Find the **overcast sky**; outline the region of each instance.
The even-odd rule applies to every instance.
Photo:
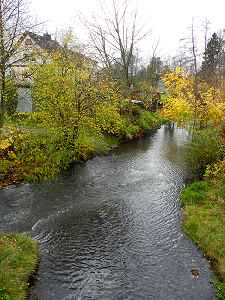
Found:
[[[199,24],[206,17],[211,21],[211,31],[216,31],[219,29],[225,28],[225,0],[153,0],[136,0],[139,15],[147,28],[151,28],[152,34],[148,39],[143,46],[143,51],[145,54],[151,51],[151,43],[159,38],[160,39],[159,54],[164,56],[169,55],[174,55],[179,45],[179,39],[183,37],[187,32],[187,27],[192,23],[192,17],[195,17]],[[31,0],[32,13],[37,16],[42,20],[47,21],[44,29],[54,33],[58,29],[72,27],[75,33],[82,39],[83,32],[79,26],[77,20],[76,15],[80,12],[84,14],[87,17],[97,10],[98,5],[97,4],[98,0]],[[104,0],[105,4],[111,0]]]

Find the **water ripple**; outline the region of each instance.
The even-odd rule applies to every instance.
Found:
[[[40,245],[41,259],[37,282],[32,290],[30,299],[51,300],[91,299],[116,300],[124,299],[195,300],[213,300],[214,296],[212,288],[209,283],[210,273],[207,263],[193,244],[184,237],[180,229],[179,194],[184,184],[186,173],[183,161],[183,146],[187,137],[185,131],[176,129],[172,132],[166,128],[161,128],[152,136],[140,141],[135,141],[124,145],[107,156],[95,158],[85,164],[76,165],[70,176],[65,176],[52,183],[39,185],[22,185],[16,188],[0,191],[0,195],[3,207],[0,212],[0,230],[14,230],[30,232]],[[199,269],[200,275],[197,280],[193,280],[191,270],[193,266]]]

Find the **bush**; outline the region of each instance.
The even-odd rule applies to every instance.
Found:
[[[89,122],[81,125],[79,129],[77,137],[75,141],[74,155],[74,159],[79,160],[86,160],[93,156],[94,154],[103,153],[109,150],[110,147],[108,145],[104,137],[94,123],[93,126],[91,120],[90,119]]]
[[[225,300],[225,282],[221,282],[217,281],[215,283],[214,281],[214,286],[216,290],[216,295],[218,300]]]
[[[16,111],[18,103],[18,95],[16,85],[14,79],[8,76],[6,79],[5,85],[5,89],[4,98],[6,111],[9,115],[13,115]]]
[[[7,175],[9,172],[11,164],[9,160],[3,159],[1,160],[0,161],[0,180],[5,179]]]
[[[223,151],[222,150],[222,146],[220,141],[219,132],[217,129],[209,128],[208,129],[200,130],[194,133],[192,139],[188,143],[186,147],[186,160],[188,164],[191,168],[194,174],[201,176],[203,175],[207,165],[219,160],[222,156]]]
[[[23,176],[27,181],[34,182],[38,182],[44,180],[49,180],[57,176],[62,170],[67,169],[73,160],[86,160],[96,153],[101,153],[106,151],[110,148],[102,135],[100,130],[95,124],[93,119],[87,118],[82,121],[76,133],[73,128],[42,129],[38,129],[38,131],[27,133],[19,133],[14,135],[13,148],[16,155],[16,159],[21,163],[23,171]]]
[[[140,129],[138,125],[130,124],[124,120],[123,134],[126,139],[132,139],[132,138],[137,136],[140,131]]]
[[[96,118],[96,124],[100,127],[102,132],[108,134],[119,136],[123,134],[123,122],[122,118],[119,113],[118,110],[115,105],[104,103],[103,104],[99,104],[96,109],[96,115],[95,120]]]
[[[158,121],[158,120],[154,114],[150,112],[146,111],[142,111],[138,119],[137,123],[139,127],[146,131],[147,130],[151,129],[157,125]]]
[[[209,184],[205,181],[199,181],[193,183],[184,189],[181,194],[181,200],[182,204],[196,204],[202,202],[206,196],[206,195],[209,190]]]
[[[209,179],[219,180],[225,180],[225,160],[221,160],[211,165],[208,165],[205,172],[204,176]]]
[[[15,138],[14,143],[14,147],[18,160],[20,160],[23,166],[23,170],[25,179],[33,182],[37,182],[41,180],[46,180],[51,179],[60,173],[60,170],[66,168],[69,164],[72,158],[72,150],[65,144],[65,140],[64,133],[54,132],[49,130],[48,133],[44,133],[32,134],[33,133],[19,135]]]
[[[22,300],[27,299],[28,294],[29,280],[30,276],[34,273],[38,263],[38,249],[37,242],[32,240],[28,236],[20,234],[16,234],[6,235],[1,234],[0,237],[0,300]]]

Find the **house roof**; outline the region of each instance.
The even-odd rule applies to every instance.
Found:
[[[39,35],[35,33],[29,31],[25,31],[23,35],[22,39],[25,39],[28,35],[40,48],[49,52],[53,52],[56,50],[62,50],[63,48],[57,41],[52,39],[50,34],[46,33],[42,35]],[[93,60],[85,55],[70,49],[67,49],[68,53],[76,60],[82,63],[83,62],[88,62],[93,65],[96,65],[96,61]]]
[[[46,33],[42,35],[38,35],[38,34],[32,32],[26,31],[23,36],[25,38],[27,36],[28,36],[33,40],[34,40],[39,47],[45,50],[50,51],[59,49],[60,47],[59,43],[55,40],[52,39],[50,34]]]

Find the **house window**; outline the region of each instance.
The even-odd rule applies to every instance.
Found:
[[[34,62],[36,61],[36,56],[34,52],[29,52],[31,53],[24,53],[23,58],[25,61],[29,61]]]
[[[28,46],[32,45],[32,43],[31,39],[26,39],[25,41],[25,45]]]

